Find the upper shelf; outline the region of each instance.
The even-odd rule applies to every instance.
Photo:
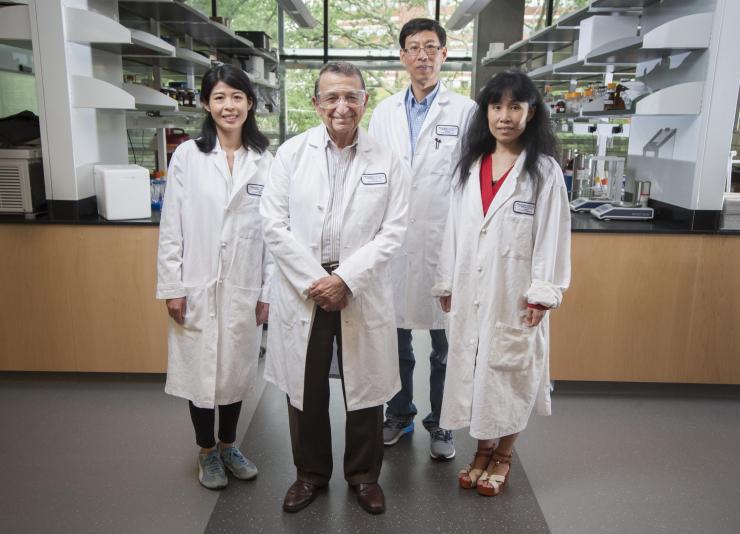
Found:
[[[13,5],[0,8],[0,42],[13,46],[24,48],[30,47],[31,43],[31,35],[29,9],[27,5]]]
[[[646,7],[660,2],[662,0],[592,0],[589,8],[593,11],[606,10],[610,11],[621,10],[641,10]]]
[[[642,98],[636,103],[635,110],[635,115],[698,115],[701,111],[704,82],[686,82],[663,88]]]
[[[177,101],[160,92],[143,85],[137,84],[124,83],[121,88],[135,98],[135,107],[137,110],[150,111],[178,111],[178,105]]]
[[[65,30],[67,40],[82,43],[131,43],[131,32],[117,21],[96,12],[72,7],[65,7]]]
[[[95,48],[117,53],[129,57],[175,57],[175,47],[163,40],[149,33],[135,29],[130,29],[131,39],[131,43],[127,44],[105,44],[99,43],[93,45]]]
[[[564,75],[570,75],[593,74],[605,73],[610,67],[613,72],[619,73],[634,72],[634,65],[628,64],[624,65],[620,64],[598,64],[589,62],[588,58],[579,60],[577,56],[573,56],[550,66],[553,73]],[[544,69],[541,74],[545,74]],[[530,77],[535,74],[530,73]]]
[[[572,45],[572,41],[538,41],[524,40],[514,44],[507,49],[493,56],[483,59],[482,64],[488,66],[496,66],[511,67],[523,64],[529,61],[545,55],[549,51],[556,52]]]
[[[71,75],[70,80],[72,107],[77,108],[112,109],[124,110],[127,109],[135,109],[135,98],[130,94],[121,88],[102,80],[90,77],[75,75]]]
[[[273,84],[268,81],[264,79],[254,78],[252,76],[248,75],[250,82],[255,85],[264,87],[276,90],[280,88],[278,84]]]
[[[588,8],[584,8],[558,20],[556,23],[533,34],[528,38],[515,43],[506,49],[490,57],[483,58],[481,65],[509,67],[520,65],[538,57],[545,55],[549,50],[554,52],[572,45],[578,37],[578,28],[581,20],[589,16]]]
[[[175,57],[165,57],[125,56],[126,64],[126,68],[130,68],[134,65],[144,66],[148,67],[153,66],[158,66],[166,70],[180,74],[201,76],[211,68],[211,63],[209,59],[198,53],[188,49],[182,48],[175,48]]]
[[[615,40],[602,46],[590,52],[585,60],[589,63],[622,63],[635,64],[661,58],[669,55],[708,48],[711,34],[712,13],[700,13],[674,19],[648,32],[642,37],[638,36]]]
[[[209,19],[206,15],[194,8],[179,1],[173,0],[120,0],[118,4],[122,23],[128,26],[136,25],[135,17],[155,20],[175,33],[188,35],[197,41],[233,55],[258,55],[275,63],[276,57],[266,52],[256,49],[251,41],[237,35],[231,29]]]
[[[634,12],[658,3],[662,0],[592,0],[590,5],[559,19],[556,23],[535,33],[528,38],[512,45],[508,48],[490,57],[483,58],[481,63],[485,66],[509,67],[523,65],[546,55],[549,51],[556,52],[571,46],[577,40],[580,23],[585,19],[598,14],[627,11]],[[682,30],[677,26],[669,29],[669,33]],[[694,30],[686,33],[691,34]]]
[[[686,82],[667,87],[646,95],[642,95],[635,100],[632,109],[588,111],[583,111],[579,114],[562,114],[564,118],[622,118],[634,116],[670,116],[698,115],[701,110],[704,82]]]

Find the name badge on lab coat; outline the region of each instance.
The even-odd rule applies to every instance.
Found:
[[[524,214],[529,215],[534,215],[535,211],[535,204],[526,202],[516,201],[513,205],[513,209],[514,213]]]
[[[459,136],[459,127],[456,125],[436,125],[436,134],[443,136],[452,136],[456,137]]]
[[[248,195],[255,196],[262,196],[264,185],[258,184],[247,184],[247,186],[246,191]]]
[[[363,185],[381,185],[387,183],[387,177],[385,173],[374,173],[372,174],[363,174],[361,177],[361,181]]]

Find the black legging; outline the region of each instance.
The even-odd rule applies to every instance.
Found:
[[[190,400],[189,403],[190,413],[195,431],[197,445],[206,449],[214,447],[216,443],[214,436],[215,416],[215,409],[203,408],[196,407]],[[219,422],[218,439],[223,443],[233,443],[236,439],[236,430],[242,404],[242,401],[227,405],[219,405]]]

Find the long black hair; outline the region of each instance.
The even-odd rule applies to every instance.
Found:
[[[257,103],[256,95],[246,74],[239,68],[229,65],[221,65],[211,69],[203,76],[200,99],[203,104],[207,104],[214,87],[220,81],[233,88],[244,92],[252,104],[248,112],[246,120],[243,125],[241,134],[242,144],[245,148],[251,148],[261,154],[269,145],[269,141],[266,136],[259,131],[256,121],[255,114]],[[210,113],[206,113],[201,129],[201,136],[195,141],[199,149],[205,153],[211,152],[216,145],[217,135],[216,125]]]
[[[485,86],[476,99],[477,107],[464,137],[461,158],[457,166],[460,172],[459,181],[460,186],[465,186],[471,167],[477,159],[495,150],[496,141],[490,130],[487,114],[489,105],[500,102],[504,96],[509,95],[515,101],[528,103],[530,109],[534,109],[534,114],[518,140],[522,148],[526,150],[524,168],[531,177],[539,178],[537,162],[540,155],[556,156],[557,143],[541,97],[537,89],[529,77],[521,71],[513,69],[495,75]]]

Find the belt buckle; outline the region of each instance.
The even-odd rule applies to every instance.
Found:
[[[322,265],[329,274],[333,273],[339,266],[339,262],[331,262]]]

